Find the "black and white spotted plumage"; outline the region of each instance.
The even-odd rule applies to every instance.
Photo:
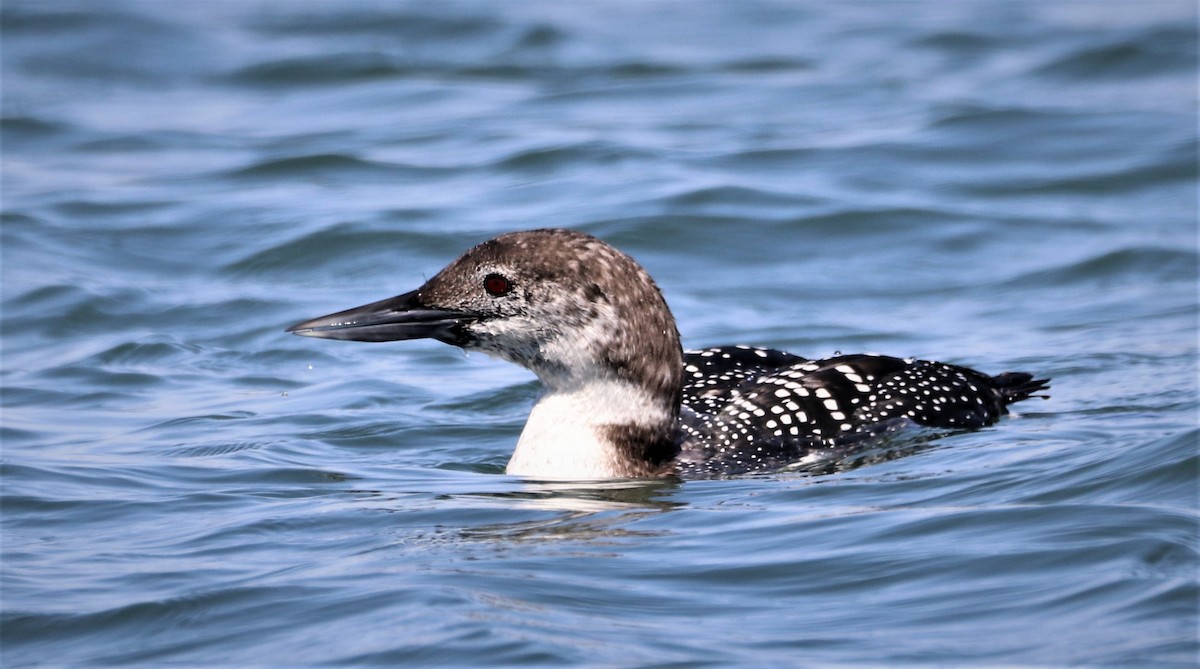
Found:
[[[871,355],[841,355],[815,361],[780,351],[743,347],[721,347],[683,353],[672,313],[650,275],[632,258],[593,236],[570,230],[544,229],[506,234],[473,247],[418,288],[402,295],[299,323],[288,330],[306,336],[371,342],[427,338],[509,360],[536,373],[545,390],[532,410],[506,470],[510,474],[539,478],[591,479],[662,476],[711,477],[782,468],[826,456],[869,450],[871,440],[906,425],[968,430],[992,424],[1008,406],[1047,387],[1047,381],[1021,372],[992,376],[945,363]]]
[[[842,355],[815,361],[776,350],[735,346],[685,352],[683,407],[679,422],[682,468],[709,475],[742,473],[778,468],[823,455],[841,453],[883,432],[907,425],[949,429],[977,429],[991,424],[1007,412],[1006,406],[1044,388],[1045,381],[1020,372],[991,377],[967,368],[944,363],[868,354]]]

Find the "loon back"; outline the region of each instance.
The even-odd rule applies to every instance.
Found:
[[[299,323],[287,331],[306,336],[372,342],[429,338],[511,361],[535,373],[546,389],[532,410],[506,471],[511,474],[542,478],[588,479],[669,475],[712,476],[783,467],[815,454],[856,445],[903,421],[930,427],[974,429],[994,423],[1008,406],[1047,387],[1047,381],[1019,372],[991,377],[966,368],[934,362],[861,354],[814,361],[779,351],[727,346],[684,354],[672,314],[652,278],[636,261],[600,240],[577,231],[544,229],[506,234],[472,248],[413,292]]]
[[[974,429],[990,425],[1008,412],[1007,406],[1046,388],[1047,381],[1022,372],[989,376],[968,368],[938,362],[867,354],[842,355],[813,361],[786,352],[735,345],[685,353],[683,452],[677,469],[691,475],[706,476],[776,469],[815,457],[821,459],[848,454],[886,432],[909,424],[942,429]]]

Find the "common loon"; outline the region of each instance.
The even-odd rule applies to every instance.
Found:
[[[374,342],[428,338],[508,360],[534,372],[544,386],[505,469],[508,474],[547,479],[590,479],[668,476],[713,477],[780,468],[827,454],[850,451],[901,425],[969,429],[991,425],[1014,403],[1048,387],[1048,381],[1025,373],[987,374],[945,363],[868,354],[843,355],[813,360],[776,350],[731,346],[684,352],[672,315],[657,285],[637,261],[591,235],[564,229],[541,229],[504,234],[471,249],[412,292],[295,324],[286,331],[310,337]]]

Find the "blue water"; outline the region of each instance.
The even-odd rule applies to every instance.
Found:
[[[0,8],[2,94],[2,357],[0,661],[4,666],[980,666],[1196,667],[1200,593],[1197,323],[1197,11],[1193,2],[956,3],[642,2],[85,2],[5,0]],[[688,347],[746,342],[814,356],[870,351],[1053,376],[1052,400],[1030,400],[994,429],[944,437],[907,456],[823,476],[786,473],[712,481],[545,485],[502,474],[538,386],[526,371],[429,341],[374,345],[301,339],[281,332],[293,322],[412,289],[467,247],[506,230],[563,225],[601,236],[640,260],[660,282]]]

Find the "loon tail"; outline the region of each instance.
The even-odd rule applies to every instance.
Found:
[[[1011,404],[1033,397],[1048,399],[1050,395],[1044,394],[1034,394],[1040,391],[1049,389],[1050,378],[1035,379],[1032,374],[1021,372],[1006,372],[990,378],[995,391],[999,392],[1005,405]]]

